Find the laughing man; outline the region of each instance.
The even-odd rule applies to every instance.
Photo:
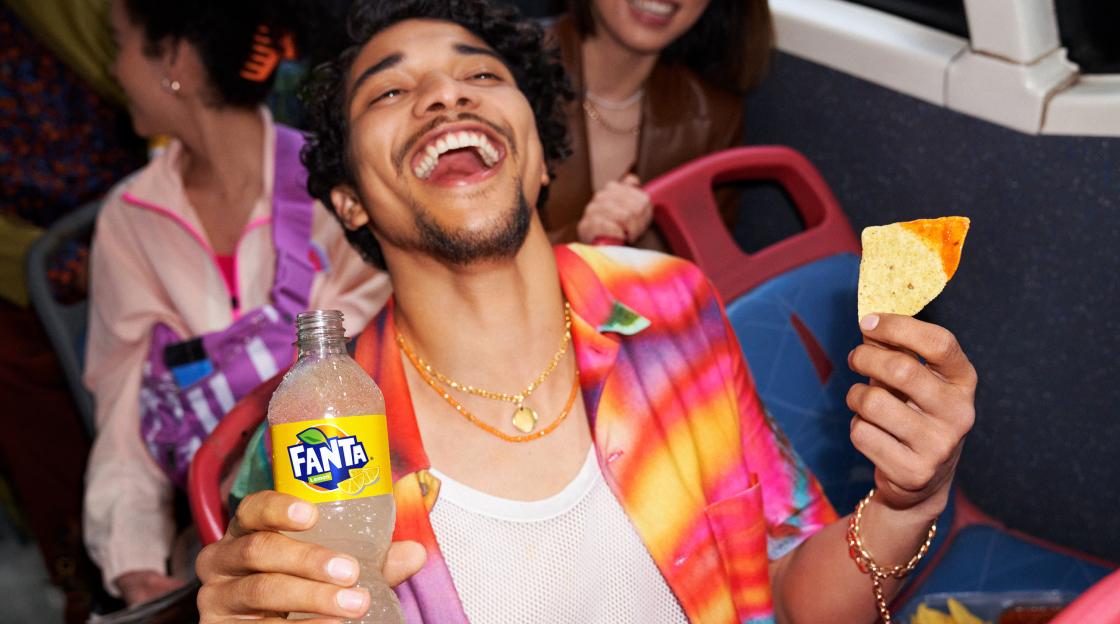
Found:
[[[359,0],[349,22],[356,44],[322,80],[312,108],[316,137],[307,155],[311,191],[335,211],[366,259],[388,268],[395,297],[361,335],[356,358],[386,393],[398,520],[385,575],[396,587],[409,622],[874,622],[879,615],[871,580],[849,554],[849,518],[838,519],[816,483],[766,417],[716,296],[696,267],[671,257],[625,248],[551,247],[534,209],[550,182],[549,166],[564,154],[559,106],[566,92],[561,70],[542,50],[541,31],[480,0]],[[881,568],[904,565],[919,551],[946,500],[964,436],[973,423],[974,370],[949,332],[907,317],[879,315],[861,322],[869,342],[851,353],[849,366],[876,381],[851,388],[852,440],[876,465],[876,489],[866,502],[857,528],[865,550]],[[199,557],[201,621],[220,622],[297,611],[350,619],[370,607],[352,558],[278,534],[312,527],[318,512],[295,497],[267,491],[246,498],[225,537]],[[881,582],[887,601],[900,587],[894,578]],[[448,388],[449,380],[483,390],[473,394]],[[522,393],[522,409],[497,394]]]

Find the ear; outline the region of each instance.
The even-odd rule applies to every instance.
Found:
[[[540,163],[540,168],[541,174],[540,183],[542,187],[548,186],[551,181],[549,174],[548,163],[546,159],[542,155]]]
[[[167,36],[157,44],[161,54],[164,73],[170,76],[178,73],[183,70],[184,48],[187,45],[184,39]]]
[[[202,67],[202,63],[193,47],[184,38],[175,38],[167,36],[159,44],[162,61],[165,90],[169,84],[178,85],[170,89],[181,94],[187,91],[180,86],[188,84],[195,85],[205,82],[205,71]],[[203,80],[198,80],[201,74]]]
[[[330,196],[331,203],[340,219],[348,230],[355,231],[369,224],[369,216],[357,195],[349,185],[341,185],[332,189]]]

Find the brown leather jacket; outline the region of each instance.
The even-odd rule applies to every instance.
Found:
[[[659,62],[655,66],[646,84],[635,172],[644,184],[680,165],[713,152],[744,144],[743,100],[735,94],[706,82],[690,69],[680,64],[666,65]],[[588,148],[586,120],[580,99],[583,92],[583,72],[579,34],[572,19],[564,16],[550,30],[552,41],[560,45],[562,63],[571,80],[578,99],[565,106],[571,140],[572,155],[557,168],[548,201],[541,212],[542,223],[555,243],[577,241],[576,225],[593,195]],[[720,203],[725,223],[733,228],[738,206],[737,197]]]

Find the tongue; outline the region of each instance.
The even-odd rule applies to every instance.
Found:
[[[463,148],[450,151],[440,156],[439,160],[429,177],[429,181],[447,184],[462,180],[464,181],[475,175],[488,169],[474,148]]]

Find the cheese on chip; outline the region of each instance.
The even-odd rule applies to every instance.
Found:
[[[863,252],[858,283],[858,318],[873,313],[915,314],[938,295],[955,272],[959,263],[961,250],[969,227],[969,219],[962,217],[947,217],[938,219],[920,220],[866,228],[862,234]]]

